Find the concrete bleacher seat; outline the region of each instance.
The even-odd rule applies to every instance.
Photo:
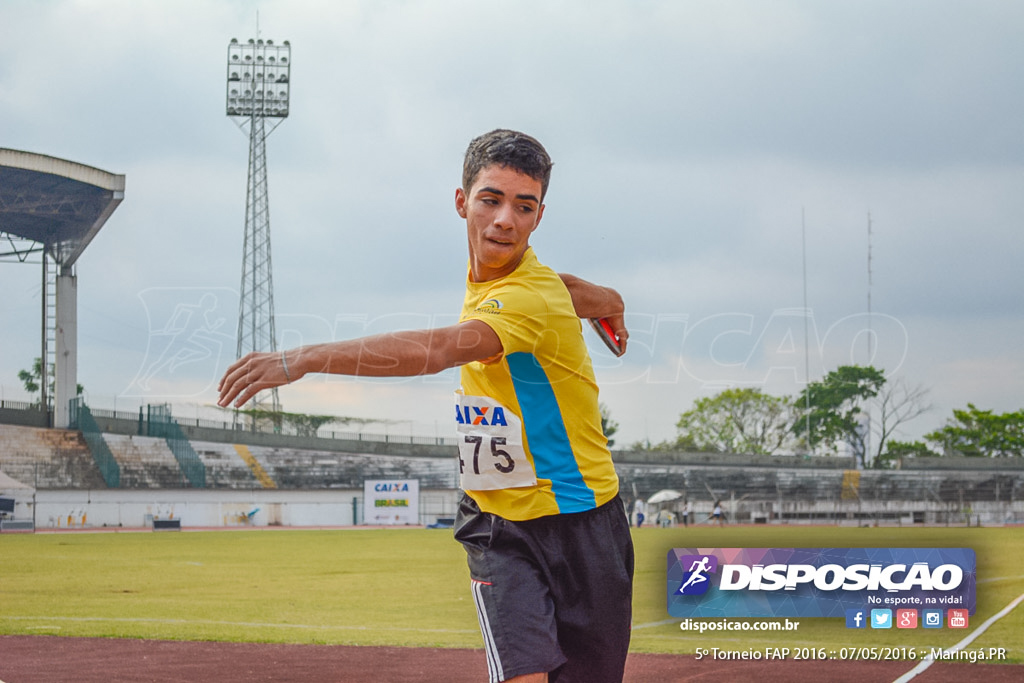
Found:
[[[41,489],[82,489],[105,488],[105,483],[80,432],[0,424],[0,469],[13,478]]]
[[[163,438],[114,434],[103,434],[104,439],[121,468],[121,488],[135,489],[156,488],[179,488],[185,485],[184,476],[177,461]]]
[[[206,466],[207,488],[221,488],[244,489],[260,488],[261,484],[247,464],[241,458],[233,444],[197,441],[191,441],[192,447]]]
[[[451,460],[437,458],[388,456],[265,446],[248,446],[248,451],[277,487],[287,489],[323,489],[328,488],[361,489],[365,479],[419,479],[423,488],[449,488],[456,482],[454,456]],[[252,489],[262,487],[258,477],[240,455],[233,444],[199,441],[191,441],[193,448],[206,466],[208,488]]]
[[[419,479],[423,488],[449,488],[457,483],[454,458],[410,457],[256,446],[250,446],[250,453],[279,487],[292,489],[361,488],[365,479]],[[48,489],[72,489],[105,488],[102,477],[80,432],[7,425],[0,425],[0,468],[16,479]],[[121,469],[121,488],[133,489],[162,488],[172,489],[187,486],[179,465],[164,440],[156,437],[104,433],[103,437]],[[193,441],[192,445],[206,467],[207,488],[249,489],[262,487],[251,468],[241,459],[233,444]]]

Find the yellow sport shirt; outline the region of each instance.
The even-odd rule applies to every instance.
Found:
[[[516,270],[506,277],[476,284],[467,276],[467,290],[460,321],[479,320],[491,327],[499,337],[504,351],[499,360],[466,364],[461,370],[461,392],[457,392],[456,420],[460,441],[460,462],[465,490],[483,510],[517,522],[554,514],[588,511],[607,502],[618,494],[618,480],[601,426],[597,384],[582,334],[581,320],[576,316],[568,290],[555,272],[539,263],[531,247]]]

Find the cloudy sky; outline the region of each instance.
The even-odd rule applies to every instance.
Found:
[[[134,410],[142,403],[173,402],[176,415],[206,414],[218,376],[234,357],[247,172],[247,138],[224,112],[227,42],[258,35],[292,44],[292,114],[267,140],[277,329],[283,347],[454,321],[461,304],[467,256],[463,226],[453,208],[463,152],[471,137],[496,127],[521,128],[544,141],[556,163],[544,220],[533,241],[542,262],[617,288],[626,300],[632,332],[629,354],[615,360],[587,330],[605,402],[620,425],[619,444],[674,438],[676,419],[695,399],[731,386],[755,386],[777,395],[796,395],[805,383],[842,364],[870,362],[896,380],[928,389],[933,410],[905,427],[903,438],[917,438],[969,403],[1000,412],[1020,409],[1024,378],[1024,230],[1024,4],[1015,0],[755,1],[626,0],[500,1],[0,0],[0,146],[70,159],[127,176],[126,198],[78,263],[79,376],[94,407]],[[284,409],[393,420],[390,431],[449,435],[454,371],[438,377],[379,381],[311,377],[280,392]],[[39,354],[40,266],[0,262],[0,389],[7,400],[25,398],[16,374]]]

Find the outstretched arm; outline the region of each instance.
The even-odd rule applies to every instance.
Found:
[[[624,353],[629,334],[624,321],[624,303],[622,298],[616,290],[589,282],[573,275],[560,273],[559,276],[569,291],[577,315],[582,318],[605,318],[611,326],[619,340],[620,345]]]
[[[238,408],[260,391],[288,384],[310,373],[326,373],[358,376],[391,377],[432,374],[477,360],[486,360],[501,354],[503,349],[497,334],[485,322],[471,321],[433,330],[421,330],[391,333],[351,340],[307,346],[280,352],[250,353],[230,366],[218,386],[219,396],[218,405],[225,407],[233,403]]]

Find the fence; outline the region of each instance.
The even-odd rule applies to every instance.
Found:
[[[172,421],[183,427],[248,433],[306,437],[312,436],[318,439],[344,441],[363,441],[373,443],[381,443],[455,447],[459,441],[453,437],[405,435],[359,431],[318,429],[314,435],[300,433],[298,429],[287,424],[276,426],[269,420],[258,421],[254,424],[245,424],[197,418],[174,417]],[[98,419],[138,422],[137,434],[146,434],[146,417],[154,406],[148,406],[136,412],[91,408],[92,414]]]
[[[179,464],[183,473],[193,488],[206,488],[206,470],[205,465],[178,424],[172,418],[169,406],[149,406],[148,424],[150,436],[164,438]]]
[[[99,427],[89,409],[81,398],[77,398],[70,401],[70,420],[73,427],[80,430],[106,484],[110,488],[118,488],[120,484],[120,467],[105,440]]]
[[[38,410],[40,407],[38,402],[16,401],[5,399],[0,399],[0,409],[25,410]]]

